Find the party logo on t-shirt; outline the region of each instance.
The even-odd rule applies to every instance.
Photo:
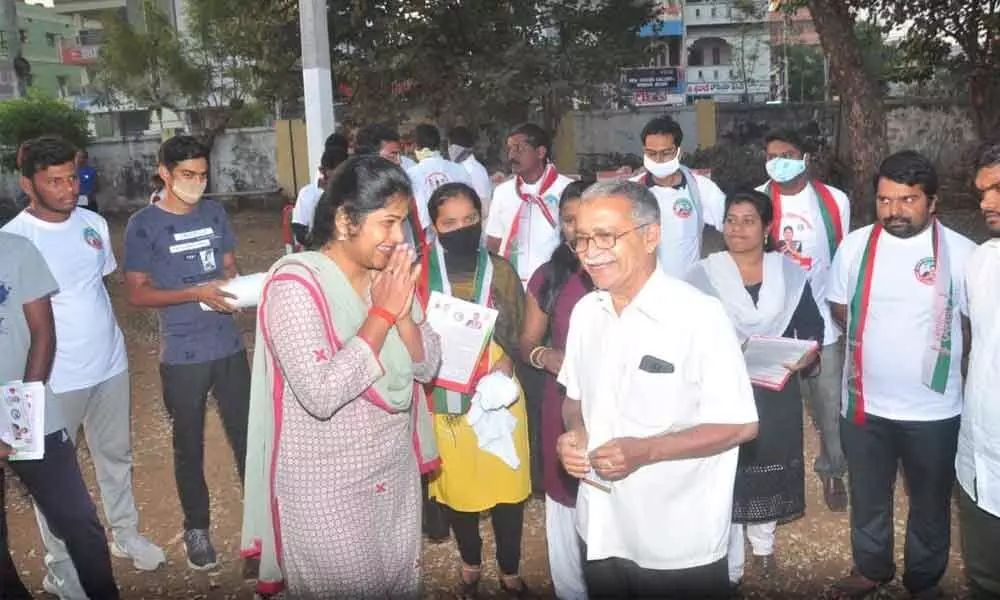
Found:
[[[425,177],[425,184],[429,189],[434,190],[450,181],[447,175],[441,172],[432,172]]]
[[[916,263],[914,270],[914,275],[920,283],[927,285],[933,285],[935,282],[936,267],[934,257],[925,257]]]
[[[103,249],[103,242],[97,231],[91,227],[87,227],[83,232],[83,236],[86,243],[94,249],[99,251]]]
[[[676,200],[673,206],[673,212],[678,218],[685,219],[689,218],[693,212],[693,205],[686,197]]]

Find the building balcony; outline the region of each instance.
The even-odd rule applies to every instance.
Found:
[[[687,27],[736,25],[746,23],[761,23],[767,20],[767,0],[754,0],[758,6],[758,15],[749,15],[734,6],[733,1],[717,0],[689,2],[684,6],[684,22]]]

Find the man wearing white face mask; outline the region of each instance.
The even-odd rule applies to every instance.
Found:
[[[809,272],[810,284],[825,323],[824,346],[821,357],[821,374],[805,380],[813,420],[821,439],[821,447],[813,468],[824,484],[824,499],[830,510],[841,512],[847,509],[847,495],[843,480],[847,468],[840,442],[839,424],[842,368],[845,353],[840,342],[841,332],[832,318],[828,304],[825,300],[830,265],[840,242],[850,227],[850,208],[848,198],[842,191],[809,178],[807,148],[803,139],[795,131],[777,131],[768,135],[765,141],[767,161],[765,166],[771,180],[756,189],[771,196],[775,216],[770,233],[778,247]]]
[[[694,173],[680,163],[683,132],[679,124],[667,115],[648,121],[641,134],[643,147],[645,172],[633,177],[632,181],[642,183],[650,189],[660,205],[661,221],[661,240],[657,249],[659,265],[664,272],[678,278],[684,278],[692,266],[700,259],[704,228],[708,224],[718,231],[722,231],[725,196],[715,183],[706,177]]]
[[[134,306],[159,309],[161,349],[161,374],[164,404],[172,422],[175,476],[184,515],[184,535],[189,567],[205,571],[219,565],[209,538],[209,495],[203,472],[204,427],[207,393],[213,392],[227,437],[234,453],[239,477],[243,481],[249,406],[250,374],[246,353],[227,298],[233,297],[219,287],[237,275],[234,234],[223,206],[216,201],[200,199],[207,185],[209,149],[191,136],[177,136],[164,143],[159,150],[159,174],[165,183],[163,200],[136,213],[129,222],[125,238],[125,275],[128,301]],[[200,302],[213,310],[201,310]]]

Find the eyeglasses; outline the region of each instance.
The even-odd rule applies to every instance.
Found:
[[[592,236],[578,235],[574,238],[566,241],[568,245],[575,253],[584,253],[588,248],[592,242],[598,250],[609,250],[615,248],[618,240],[628,234],[643,228],[650,224],[646,223],[633,228],[619,234],[609,233],[599,233]]]
[[[675,158],[678,154],[678,148],[674,148],[672,149],[656,150],[648,149],[644,149],[644,155],[649,158],[657,162],[663,162]]]

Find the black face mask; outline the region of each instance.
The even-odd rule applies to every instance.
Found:
[[[482,227],[481,222],[470,226],[465,227],[444,233],[439,233],[438,238],[443,248],[448,252],[456,255],[465,256],[473,256],[477,254],[481,245]]]

